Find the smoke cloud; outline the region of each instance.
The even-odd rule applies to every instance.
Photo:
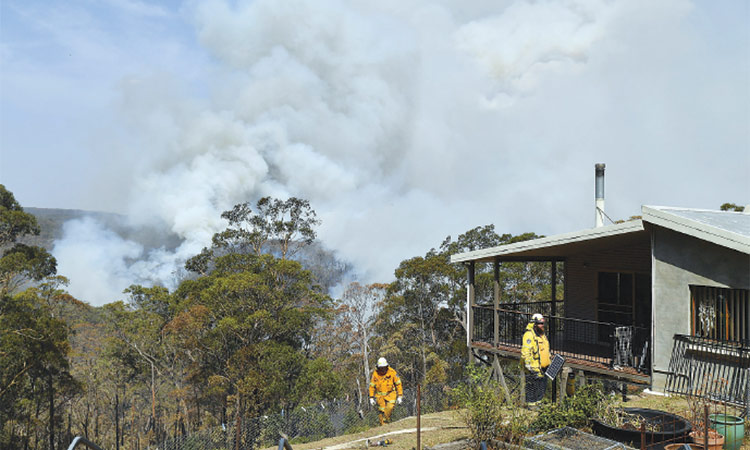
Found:
[[[190,2],[184,11],[211,66],[197,87],[176,74],[160,73],[130,75],[119,84],[120,135],[128,137],[114,144],[107,176],[122,182],[123,208],[133,227],[157,227],[179,236],[181,245],[150,250],[117,236],[90,220],[68,224],[54,251],[74,295],[95,304],[116,300],[130,283],[159,283],[173,287],[183,261],[210,243],[211,235],[225,226],[219,214],[235,204],[268,195],[280,198],[295,196],[308,199],[322,220],[319,239],[355,267],[363,281],[389,281],[400,260],[424,253],[450,234],[455,236],[475,226],[494,223],[500,232],[553,234],[593,226],[593,163],[607,162],[608,215],[618,219],[639,213],[641,203],[715,207],[721,202],[686,184],[662,186],[659,173],[684,154],[692,155],[682,171],[708,170],[720,164],[704,153],[707,143],[734,147],[748,140],[742,133],[743,106],[737,119],[714,125],[711,137],[697,131],[712,113],[701,106],[706,97],[725,99],[727,94],[710,86],[695,96],[697,57],[711,53],[693,40],[685,22],[693,7],[687,0],[627,1],[604,0],[469,2],[301,0],[207,1]],[[725,183],[736,183],[735,193],[748,186],[741,173],[727,170]]]

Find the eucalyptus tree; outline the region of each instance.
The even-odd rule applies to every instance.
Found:
[[[28,282],[33,281],[37,282],[56,273],[56,260],[44,249],[40,247],[27,245],[19,241],[22,237],[40,234],[40,228],[34,215],[25,212],[12,193],[6,189],[4,185],[0,184],[0,250],[3,254],[0,258],[0,295],[15,292]]]

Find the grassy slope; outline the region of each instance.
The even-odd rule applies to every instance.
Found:
[[[388,436],[381,436],[387,433],[400,430],[407,430],[416,428],[416,417],[409,417],[396,422],[357,433],[303,444],[293,444],[294,450],[317,450],[337,446],[335,450],[352,449],[367,449],[366,442],[362,439],[379,440],[387,438],[393,441],[387,448],[394,450],[410,450],[416,446],[416,433],[412,431],[407,433]],[[422,447],[429,447],[468,438],[469,434],[462,417],[463,410],[458,411],[448,411],[426,415],[421,417],[421,426],[423,430],[429,428],[439,428],[435,430],[422,431]],[[688,403],[682,398],[643,394],[630,396],[629,400],[622,406],[664,410],[685,417],[689,415]],[[747,436],[742,446],[742,450],[750,450],[750,436]],[[537,414],[532,411],[528,414]]]
[[[416,432],[411,432],[380,437],[385,434],[391,432],[416,428],[416,417],[408,417],[396,422],[357,433],[322,440],[303,444],[293,444],[294,450],[312,450],[335,446],[339,448],[363,449],[368,448],[365,439],[369,439],[373,441],[389,438],[392,442],[387,448],[393,450],[410,450],[416,447]],[[460,415],[462,411],[444,411],[444,412],[428,414],[421,417],[421,442],[423,447],[445,443],[468,438],[468,430],[462,420]],[[423,431],[429,428],[438,428],[434,430]],[[339,447],[340,444],[348,444]]]

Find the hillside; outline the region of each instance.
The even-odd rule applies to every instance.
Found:
[[[370,446],[374,446],[375,442],[387,439],[392,442],[386,447],[393,450],[410,450],[416,447],[416,417],[408,417],[381,427],[374,427],[362,432],[325,439],[320,441],[296,444],[292,444],[295,450],[311,450],[318,449],[327,450],[366,449],[370,440]],[[428,414],[421,416],[421,441],[422,447],[430,447],[469,438],[468,429],[461,418],[461,411],[451,410],[437,413]]]
[[[126,216],[106,212],[69,209],[38,208],[28,207],[23,210],[32,214],[36,217],[41,229],[39,236],[25,238],[24,243],[41,246],[49,250],[54,246],[54,241],[63,237],[65,223],[72,220],[90,218],[101,224],[106,228],[114,232],[122,238],[135,241],[147,248],[157,248],[161,247],[174,248],[179,244],[180,240],[176,235],[151,228],[137,230],[126,225]]]
[[[37,218],[41,231],[39,236],[28,236],[21,239],[23,243],[42,247],[51,252],[55,246],[55,241],[63,238],[65,223],[72,220],[90,218],[101,224],[104,228],[113,232],[123,239],[135,242],[143,246],[145,250],[160,248],[171,250],[177,248],[181,242],[180,237],[164,228],[148,227],[133,227],[128,225],[127,217],[119,214],[96,211],[28,207],[23,209]],[[302,263],[304,267],[312,272],[315,279],[326,290],[336,285],[344,278],[345,274],[353,269],[350,263],[340,260],[335,253],[317,241],[310,245],[303,248],[293,258]]]

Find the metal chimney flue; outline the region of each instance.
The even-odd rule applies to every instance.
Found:
[[[597,163],[595,166],[595,227],[599,227],[603,226],[604,210],[605,203],[604,198],[604,181],[605,163]]]

